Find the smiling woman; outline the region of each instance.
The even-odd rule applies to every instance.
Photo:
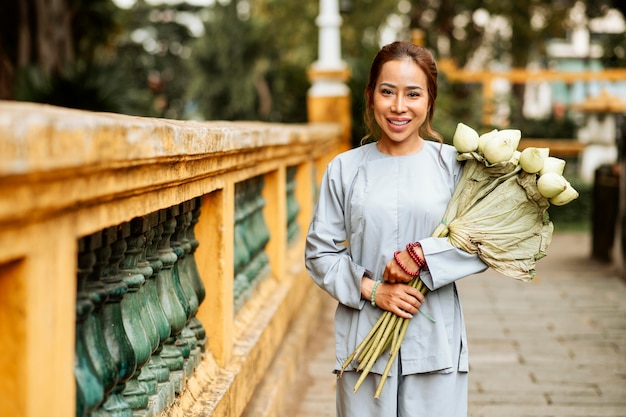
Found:
[[[454,147],[442,143],[441,137],[431,126],[437,94],[437,68],[431,52],[408,42],[395,42],[382,48],[373,60],[365,93],[366,107],[365,119],[370,132],[362,141],[363,145],[339,155],[329,163],[320,186],[318,202],[309,228],[305,257],[308,270],[315,282],[338,301],[335,317],[337,392],[337,416],[459,417],[467,415],[467,380],[468,362],[464,321],[454,281],[486,269],[486,265],[476,256],[455,248],[445,238],[431,237],[441,220],[462,172]],[[389,376],[380,392],[378,386],[387,364],[385,360],[368,361],[352,354],[384,311],[392,312],[394,317],[409,319],[399,353],[390,366]],[[408,283],[418,275],[428,289],[428,296]],[[379,356],[388,358],[386,351]]]

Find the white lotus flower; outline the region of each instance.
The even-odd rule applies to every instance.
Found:
[[[489,136],[484,144],[483,153],[484,156],[490,164],[493,164],[510,160],[517,149],[522,132],[509,129],[504,130],[498,131]]]
[[[543,168],[544,164],[544,160],[547,156],[547,152],[543,151],[544,150],[549,151],[549,148],[544,148],[528,147],[521,151],[520,159],[519,160],[519,164],[523,170],[529,173],[537,173]]]
[[[539,191],[544,197],[548,198],[552,198],[556,196],[562,192],[566,189],[569,183],[562,175],[554,172],[547,172],[539,177],[537,181],[537,187]]]
[[[549,199],[550,203],[557,206],[561,206],[566,204],[570,202],[579,197],[579,193],[568,183],[567,188],[556,196]]]
[[[497,134],[499,130],[495,129],[491,131],[483,134],[479,136],[478,147],[478,152],[482,154],[483,154],[485,145],[489,140],[491,138]]]
[[[473,152],[478,149],[479,136],[477,132],[472,128],[462,123],[458,123],[455,133],[453,137],[453,144],[459,153]]]
[[[539,172],[539,175],[543,175],[548,172],[553,172],[562,175],[564,171],[565,164],[565,160],[555,157],[548,157],[544,159],[544,164],[542,168]]]

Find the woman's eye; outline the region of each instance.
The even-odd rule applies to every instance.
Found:
[[[390,95],[394,93],[389,89],[382,89],[381,92],[383,95]]]

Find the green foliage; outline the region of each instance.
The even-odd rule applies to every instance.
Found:
[[[111,0],[66,0],[67,11],[71,16],[70,35],[75,59],[52,73],[43,72],[36,58],[36,19],[20,22],[19,4],[27,4],[34,17],[43,3],[32,0],[22,2],[0,2],[0,72],[0,97],[46,102],[60,105],[157,117],[215,119],[249,119],[282,122],[306,122],[307,71],[317,58],[319,0],[219,0],[208,6],[167,2],[153,4],[138,0],[130,10],[119,9]],[[480,45],[488,45],[487,60],[498,60],[522,66],[531,55],[542,56],[547,38],[565,35],[564,14],[574,1],[521,0],[516,2],[472,0],[410,0],[409,27],[424,30],[426,46],[442,57],[451,56],[460,67],[469,60]],[[342,54],[351,71],[349,86],[352,93],[353,136],[355,145],[365,133],[363,122],[363,93],[371,60],[379,46],[381,29],[392,15],[401,20],[398,0],[351,0],[350,12],[342,14],[341,38]],[[449,142],[458,120],[480,127],[481,93],[479,86],[448,83],[442,76],[434,126]],[[476,24],[472,15],[479,9],[510,19],[513,37],[498,36],[488,40],[485,27]],[[574,127],[549,120],[527,124],[518,117],[519,107],[515,107],[511,120],[526,132],[548,132],[551,137],[569,136]],[[626,42],[623,36],[608,36],[606,62],[613,66],[625,65]],[[34,44],[26,63],[19,61],[19,35],[25,26]],[[204,34],[198,38],[183,22],[185,15],[203,19]],[[588,5],[589,15],[600,15],[606,5],[620,6],[613,0],[601,0]],[[542,10],[545,25],[539,30],[530,25],[532,12]],[[406,26],[398,37],[409,39]],[[443,39],[449,39],[449,48],[440,48]],[[65,30],[61,24],[55,30]]]
[[[317,28],[312,24],[302,24],[314,21],[316,9],[312,0],[297,3],[286,0],[270,0],[258,3],[257,8],[250,11],[250,16],[240,12],[240,2],[234,0],[226,4],[216,3],[211,9],[211,16],[205,24],[205,34],[194,46],[193,65],[194,79],[187,97],[198,105],[197,117],[208,119],[239,120],[258,120],[282,122],[306,122],[306,95],[309,85],[305,71],[315,58],[315,43],[310,40],[317,34]],[[299,19],[292,18],[299,14]]]
[[[206,119],[244,120],[255,118],[257,103],[254,69],[260,45],[258,36],[252,22],[239,19],[237,11],[237,3],[233,1],[226,5],[218,3],[213,7],[211,19],[205,27],[205,35],[195,46],[195,59],[198,69],[196,82],[192,85],[193,89],[192,96],[196,98],[201,114]],[[238,38],[246,41],[237,41]]]
[[[446,143],[452,144],[452,139],[458,123],[461,122],[469,126],[481,126],[481,111],[482,107],[481,90],[479,85],[452,83],[448,83],[444,78],[439,80],[439,88],[433,121],[433,127],[443,136]]]
[[[39,68],[31,67],[22,69],[18,75],[16,87],[16,100],[52,104],[65,107],[96,111],[119,112],[124,108],[123,99],[124,93],[122,79],[114,68],[94,66],[79,68],[72,66],[67,66],[63,72],[50,75],[44,73]]]

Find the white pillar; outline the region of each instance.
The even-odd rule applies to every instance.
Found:
[[[337,0],[320,0],[320,8],[316,23],[319,28],[318,63],[316,63],[319,69],[336,69],[342,67],[341,56],[340,28],[342,21]]]
[[[308,75],[311,85],[307,95],[307,110],[309,122],[326,122],[339,123],[342,127],[342,133],[343,143],[346,148],[351,146],[351,102],[350,91],[346,83],[350,76],[349,68],[342,60],[341,55],[340,28],[342,21],[339,11],[338,0],[320,0],[320,12],[316,20],[319,30],[318,60],[309,67]]]
[[[312,86],[309,91],[309,95],[316,96],[329,96],[344,95],[349,93],[349,89],[344,82],[347,78],[347,67],[341,58],[341,49],[340,30],[342,18],[339,12],[339,7],[338,0],[320,0],[320,8],[316,23],[319,29],[318,59],[311,67],[311,76]]]

